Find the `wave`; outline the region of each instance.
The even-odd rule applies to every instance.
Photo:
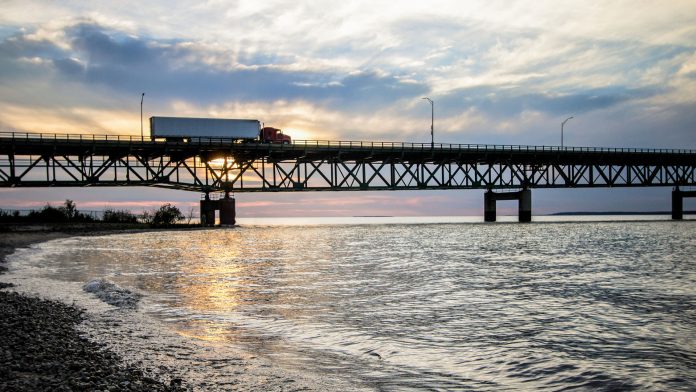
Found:
[[[123,308],[134,309],[142,296],[141,294],[130,291],[104,279],[94,279],[83,285],[83,291],[95,294],[100,299],[108,304]]]

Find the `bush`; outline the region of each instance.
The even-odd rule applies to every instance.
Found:
[[[31,211],[28,215],[28,220],[34,222],[42,222],[51,223],[66,222],[69,220],[67,215],[65,211],[61,208],[52,207],[48,203],[42,210],[36,211]]]
[[[158,210],[150,212],[144,212],[141,216],[142,221],[151,225],[156,226],[169,226],[175,223],[184,219],[184,216],[177,207],[173,206],[169,203],[165,203],[167,204],[162,205]]]
[[[20,211],[14,210],[16,211],[10,211],[2,210],[4,211],[0,211],[0,222],[5,223],[15,223],[20,222],[26,220],[26,217],[22,217],[20,214]]]
[[[139,220],[144,223],[147,224],[151,225],[153,221],[153,217],[154,213],[155,212],[145,211],[139,216]]]
[[[138,223],[138,217],[134,214],[126,210],[122,210],[104,209],[102,221],[108,223]]]
[[[77,210],[76,205],[72,200],[67,199],[62,207],[53,207],[49,204],[43,207],[43,209],[39,211],[31,211],[28,215],[26,220],[30,222],[41,223],[54,223],[77,222],[91,222],[95,220],[90,216],[81,213]]]

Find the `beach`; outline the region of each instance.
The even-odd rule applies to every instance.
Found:
[[[0,336],[0,348],[2,352],[0,367],[0,390],[15,391],[70,390],[111,391],[177,391],[187,389],[180,379],[173,378],[167,383],[147,376],[136,366],[124,362],[118,355],[87,339],[75,327],[84,320],[83,310],[60,302],[22,295],[13,290],[12,284],[0,284],[0,293]],[[0,267],[7,268],[4,264],[6,255],[13,253],[16,248],[26,247],[34,243],[59,238],[64,238],[71,234],[60,232],[26,231],[0,234],[0,256],[2,260]]]
[[[276,368],[253,353],[211,348],[204,343],[193,342],[165,329],[155,327],[151,320],[129,308],[110,305],[81,291],[81,287],[52,287],[50,298],[44,298],[46,282],[27,281],[8,283],[12,275],[0,275],[0,334],[9,337],[0,341],[2,373],[0,379],[0,391],[80,390],[99,391],[175,391],[188,390],[199,391],[238,390],[257,391],[357,390],[362,389],[309,372],[294,372]],[[7,272],[6,257],[14,252],[42,242],[63,239],[145,232],[150,230],[93,230],[82,227],[34,227],[18,231],[4,231],[0,236],[0,266],[3,274]],[[201,368],[214,369],[223,378],[212,382],[199,372]],[[171,353],[171,347],[176,347],[176,354]]]

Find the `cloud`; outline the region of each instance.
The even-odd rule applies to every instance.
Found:
[[[525,89],[500,89],[488,86],[456,90],[440,98],[440,106],[445,115],[456,113],[464,108],[472,107],[491,116],[502,117],[510,117],[526,111],[532,111],[544,113],[551,115],[578,114],[600,109],[608,109],[616,105],[633,100],[638,100],[657,95],[661,91],[655,88],[629,89],[621,87],[590,89],[578,93],[558,94],[532,93],[521,91]]]
[[[50,63],[52,59],[65,57],[66,53],[52,42],[45,40],[36,40],[30,39],[24,34],[20,32],[0,41],[0,77],[9,81],[14,79],[26,77],[30,78],[43,71],[46,72],[46,64]]]
[[[73,77],[85,73],[85,65],[80,61],[76,59],[72,58],[61,58],[59,59],[53,59],[53,64],[58,71],[65,75]]]
[[[460,143],[558,144],[559,122],[568,115],[576,115],[568,130],[568,142],[583,144],[693,146],[693,117],[687,108],[696,102],[694,6],[681,2],[660,5],[617,2],[600,6],[571,1],[561,8],[550,2],[411,2],[355,1],[327,8],[300,1],[234,2],[221,11],[216,2],[159,4],[123,2],[118,5],[69,3],[38,7],[30,1],[6,3],[0,22],[0,99],[1,123],[10,129],[139,133],[139,94],[145,91],[145,115],[252,117],[289,130],[298,138],[404,141],[429,142],[430,106],[419,98],[427,95],[435,100],[436,141]],[[187,8],[187,13],[164,12],[172,8]],[[32,6],[37,9],[31,16],[25,10]]]
[[[324,73],[284,70],[276,65],[252,64],[252,67],[231,63],[222,68],[217,60],[205,61],[212,57],[220,56],[215,51],[209,53],[191,43],[164,41],[135,37],[116,31],[111,31],[94,24],[82,23],[65,29],[71,44],[71,53],[67,54],[57,48],[50,54],[51,50],[45,50],[44,58],[51,60],[57,72],[63,77],[82,83],[103,85],[120,92],[152,91],[169,99],[183,99],[196,102],[209,103],[231,100],[258,100],[262,101],[286,99],[315,100],[331,107],[340,107],[346,110],[371,108],[389,105],[404,97],[412,97],[427,91],[425,86],[404,82],[392,75],[358,71],[346,74]],[[270,54],[266,56],[254,55],[243,60],[269,62],[274,57]],[[33,52],[32,45],[19,45],[22,53]],[[45,42],[42,47],[52,49]]]
[[[110,31],[110,34],[98,25],[87,23],[81,23],[67,29],[66,34],[72,41],[72,49],[86,56],[86,61],[90,64],[97,66],[112,64],[120,67],[151,63],[155,60],[155,64],[161,63],[157,59],[166,51],[160,48],[149,46],[146,41],[134,36],[127,35],[117,31]]]

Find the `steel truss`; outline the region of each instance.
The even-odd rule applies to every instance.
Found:
[[[135,155],[113,157],[103,156],[24,156],[10,155],[0,157],[0,187],[150,186],[204,192],[221,191],[243,192],[282,191],[346,191],[369,190],[550,188],[599,187],[696,186],[695,165],[650,165],[628,164],[605,165],[593,164],[558,164],[532,165],[500,162],[494,163],[440,162],[414,162],[397,159],[352,161],[335,158],[316,160],[275,160],[265,157],[255,160],[235,160],[231,158],[210,162],[198,156],[177,161],[165,155],[154,159]]]

